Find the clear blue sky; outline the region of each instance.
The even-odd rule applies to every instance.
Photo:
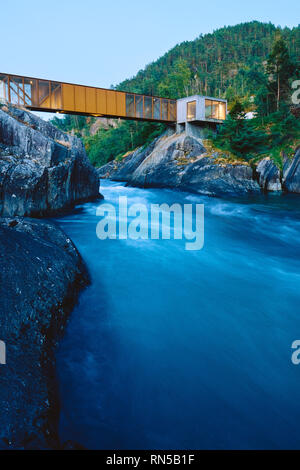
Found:
[[[108,87],[134,75],[137,71],[163,54],[178,43],[196,38],[201,33],[207,33],[225,25],[232,25],[254,19],[288,27],[297,26],[299,17],[299,0],[286,0],[282,2],[275,0],[253,0],[247,1],[225,0],[129,0],[125,1],[117,0],[54,0],[48,1],[38,0],[15,0],[1,2],[1,40],[0,71],[97,86]]]

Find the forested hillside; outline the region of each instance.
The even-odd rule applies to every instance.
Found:
[[[288,119],[287,125],[299,126],[295,119],[291,118],[287,109],[290,99],[289,89],[291,81],[299,76],[300,39],[300,27],[292,28],[276,28],[272,23],[251,22],[222,28],[210,34],[201,35],[193,41],[184,42],[176,46],[156,61],[150,64],[133,78],[126,80],[114,88],[121,90],[176,98],[196,94],[228,98],[229,109],[233,108],[233,118],[239,119],[237,129],[232,122],[224,130],[224,139],[218,137],[218,145],[225,145],[225,140],[232,131],[241,135],[231,150],[234,151],[245,136],[258,143],[259,151],[263,152],[272,144],[265,128],[282,121],[282,112]],[[160,124],[142,123],[127,121],[120,122],[116,128],[100,128],[95,135],[90,135],[90,128],[95,118],[81,118],[69,116],[59,122],[56,117],[53,123],[66,130],[74,129],[76,133],[83,135],[88,153],[93,163],[98,166],[136,147],[144,144],[163,131],[164,126]],[[257,111],[258,121],[245,125],[244,137],[240,124],[246,111]],[[247,148],[247,158],[256,149]],[[279,91],[277,85],[280,78]],[[243,156],[243,151],[238,153]],[[254,127],[260,126],[259,130]]]
[[[162,57],[142,70],[133,78],[122,82],[116,89],[148,94],[161,94],[173,98],[179,98],[183,95],[202,94],[211,96],[232,98],[232,95],[242,96],[255,91],[255,85],[251,85],[251,76],[262,70],[262,65],[271,51],[276,35],[280,32],[288,46],[290,56],[296,60],[300,55],[300,28],[278,30],[272,23],[267,24],[254,21],[252,22],[226,27],[217,30],[213,33],[199,36],[196,40],[184,42],[176,46]]]

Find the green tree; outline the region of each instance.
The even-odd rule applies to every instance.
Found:
[[[254,122],[251,120],[246,119],[246,115],[243,104],[239,101],[237,101],[232,108],[230,113],[225,122],[222,126],[215,141],[219,147],[232,152],[236,155],[246,160],[251,158],[259,152],[263,152],[266,148],[268,140],[268,136],[262,129],[258,129]]]
[[[236,95],[233,87],[231,86],[229,86],[226,91],[225,98],[227,99],[229,103],[233,102],[236,98]]]
[[[274,93],[276,101],[276,107],[277,111],[279,110],[280,102],[285,99],[289,90],[289,80],[295,72],[295,65],[292,63],[287,46],[283,38],[279,37],[275,42],[273,46],[272,50],[268,58],[267,65],[266,69],[269,76],[269,85],[270,91]]]
[[[171,72],[167,74],[163,81],[158,85],[158,91],[161,96],[170,97],[175,99],[183,97],[188,95],[191,82],[191,71],[187,63],[184,59],[180,58],[175,62]]]
[[[231,109],[230,113],[229,113],[231,118],[239,124],[241,123],[243,119],[245,119],[246,114],[245,112],[244,105],[238,100],[237,99]]]
[[[267,86],[262,85],[258,88],[254,98],[254,104],[256,109],[256,113],[262,125],[264,124],[264,121],[266,117],[270,114],[270,110],[271,102],[270,92]]]

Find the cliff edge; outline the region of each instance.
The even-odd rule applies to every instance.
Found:
[[[76,137],[63,133],[48,122],[23,109],[9,105],[0,107],[0,216],[6,217],[15,216],[39,216],[51,215],[71,208],[77,203],[94,199],[99,197],[99,179],[97,173],[88,160],[81,140]]]

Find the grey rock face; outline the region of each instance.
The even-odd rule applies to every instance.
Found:
[[[54,347],[63,330],[68,315],[75,303],[79,289],[88,283],[88,275],[79,253],[69,238],[54,224],[36,219],[14,219],[2,218],[0,224],[0,339],[6,343],[6,365],[0,365],[0,449],[17,448],[59,448],[57,434],[59,407],[58,403],[54,369]]]
[[[127,181],[129,185],[144,187],[169,187],[214,196],[222,195],[237,196],[249,193],[258,193],[260,189],[258,183],[254,180],[252,169],[247,164],[234,165],[228,164],[222,165],[215,162],[216,156],[208,156],[200,139],[182,133],[163,136],[155,141],[146,150],[138,150],[125,158],[121,163],[111,162],[98,170],[100,176],[109,177],[115,180]]]
[[[271,159],[265,158],[259,162],[256,169],[259,179],[259,183],[262,189],[266,191],[281,191],[282,189],[281,178],[281,174],[279,169]]]
[[[88,160],[82,142],[75,137],[63,133],[47,122],[24,110],[11,106],[0,109],[0,216],[39,216],[52,214],[71,207],[78,202],[85,201],[99,197],[99,179],[97,173]]]
[[[115,172],[118,168],[120,164],[121,163],[114,160],[98,168],[97,169],[97,173],[100,179],[101,178],[110,178],[112,174],[116,173]]]
[[[283,188],[289,192],[300,193],[300,148],[298,148],[294,157],[292,160],[286,159],[283,170]]]
[[[239,196],[249,194],[255,194],[260,192],[260,189],[256,181],[253,180],[253,172],[250,166],[241,164],[239,165],[226,165],[212,164],[210,158],[203,157],[188,167],[184,172],[181,183],[181,188],[187,191],[191,191],[212,196]]]

